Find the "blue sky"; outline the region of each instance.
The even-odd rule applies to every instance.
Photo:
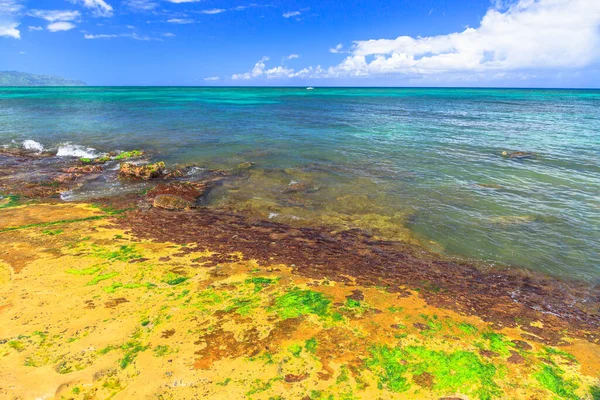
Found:
[[[352,1],[316,0],[281,1],[257,0],[215,1],[210,0],[0,0],[0,70],[14,70],[80,79],[92,85],[217,85],[456,86],[600,87],[600,1],[596,0],[441,0]]]

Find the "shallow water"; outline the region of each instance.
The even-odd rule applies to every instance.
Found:
[[[210,168],[230,168],[247,161],[256,163],[246,179],[228,183],[211,194],[207,205],[217,207],[227,206],[279,221],[300,224],[316,223],[371,229],[381,236],[415,241],[442,253],[545,271],[555,275],[600,280],[600,90],[390,89],[223,88],[8,88],[0,90],[0,144],[21,145],[24,140],[34,140],[53,150],[70,143],[103,151],[140,148],[153,152],[153,157],[171,163],[194,163]],[[515,160],[501,157],[502,150],[537,152],[536,159]],[[118,191],[123,188],[109,181],[106,186]],[[103,191],[97,181],[90,190]]]

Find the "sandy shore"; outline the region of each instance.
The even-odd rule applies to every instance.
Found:
[[[301,228],[247,218],[235,213],[198,208],[178,211],[141,207],[139,196],[115,198],[94,203],[69,203],[33,196],[3,198],[0,209],[0,399],[128,399],[137,398],[184,399],[200,398],[307,399],[389,399],[394,398],[459,399],[596,399],[600,398],[599,290],[581,282],[561,282],[549,277],[507,269],[483,270],[474,265],[444,259],[407,244],[383,241],[362,231],[331,231],[324,228]]]

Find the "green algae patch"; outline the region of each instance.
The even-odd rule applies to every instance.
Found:
[[[313,354],[316,353],[317,348],[318,344],[317,340],[315,338],[311,338],[311,339],[306,340],[305,345],[305,349],[309,352]]]
[[[107,280],[119,275],[119,273],[117,272],[109,272],[111,273],[100,274],[95,277],[91,281],[87,283],[87,286],[90,286],[95,285],[102,281]]]
[[[314,314],[323,317],[327,316],[329,312],[329,308],[331,301],[322,293],[309,290],[303,290],[296,288],[277,298],[273,307],[272,308],[279,316],[282,319],[296,318],[303,315]]]
[[[273,284],[278,282],[278,279],[274,279],[261,277],[254,277],[246,280],[245,283],[254,285],[254,292],[257,293],[261,291],[265,288]]]
[[[120,347],[124,352],[123,358],[119,360],[119,365],[123,370],[132,363],[136,358],[138,353],[142,352],[148,349],[149,347],[148,345],[144,346],[140,342],[136,341],[130,341]]]
[[[135,259],[141,258],[141,255],[137,251],[135,245],[122,245],[116,250],[112,250],[101,247],[100,246],[92,245],[92,256],[110,261],[121,261],[126,262]]]
[[[157,286],[153,284],[148,282],[149,283],[126,283],[126,284],[119,282],[114,282],[109,286],[103,287],[103,290],[108,293],[113,293],[117,291],[117,289],[133,289],[145,287],[146,288],[151,288]]]
[[[19,201],[19,196],[13,195],[3,195],[5,196],[0,195],[0,209],[2,209],[17,206]]]
[[[139,150],[131,150],[133,151],[129,151],[123,152],[114,157],[114,160],[121,160],[135,157],[139,157],[143,155],[143,152]]]
[[[504,355],[510,354],[510,350],[515,347],[515,344],[511,342],[507,339],[505,335],[494,332],[483,332],[482,337],[486,340],[490,350],[498,353]]]
[[[101,269],[100,267],[96,266],[92,267],[91,267],[83,269],[70,269],[65,272],[71,274],[76,275],[93,275],[100,271]]]
[[[463,393],[482,399],[492,399],[501,393],[494,379],[497,373],[497,367],[490,363],[483,362],[475,353],[464,351],[448,352],[430,350],[423,346],[411,346],[404,348],[392,348],[388,346],[376,346],[371,351],[371,357],[366,364],[378,377],[380,385],[393,392],[402,393],[412,388],[408,377],[412,377],[412,381],[419,381],[418,377],[427,376],[432,390],[444,395],[459,393]]]
[[[546,365],[544,365],[541,370],[534,374],[534,378],[539,382],[541,386],[563,399],[575,400],[579,399],[579,396],[575,394],[575,390],[578,388],[578,384],[571,380],[567,380],[563,377],[564,371],[558,367]]]
[[[92,216],[84,218],[76,219],[67,219],[63,220],[30,224],[20,226],[4,228],[0,229],[0,233],[12,231],[32,228],[39,227],[45,227],[73,223],[81,222],[92,221],[103,219],[109,217],[106,215],[98,215],[96,216]]]
[[[180,284],[188,280],[190,278],[186,277],[175,277],[177,278],[169,279],[164,282],[171,286],[175,286]]]
[[[85,163],[91,163],[92,161],[92,159],[90,158],[83,157],[79,159],[80,162]]]

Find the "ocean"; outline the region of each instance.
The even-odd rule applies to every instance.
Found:
[[[80,87],[74,88],[0,88],[0,145],[47,149],[66,157],[93,157],[107,151],[141,149],[169,165],[193,164],[203,169],[231,169],[242,163],[254,163],[245,179],[224,184],[208,196],[205,206],[233,210],[284,223],[301,226],[326,225],[338,229],[359,228],[386,239],[406,241],[447,256],[540,271],[557,276],[600,282],[600,90],[369,88],[229,88],[165,87]],[[115,181],[90,184],[64,196],[74,201],[102,193],[117,195],[127,189],[123,183]],[[502,152],[535,152],[531,158],[503,157]]]

